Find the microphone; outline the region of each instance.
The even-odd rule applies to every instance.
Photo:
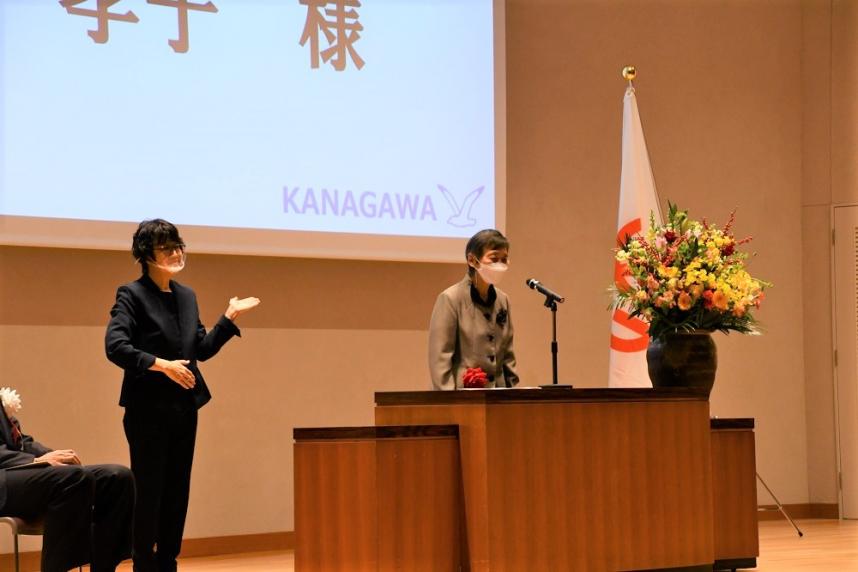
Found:
[[[550,299],[560,303],[564,302],[565,298],[559,294],[556,293],[540,283],[538,280],[531,278],[526,280],[526,285],[532,289],[534,289],[539,292],[546,296]]]

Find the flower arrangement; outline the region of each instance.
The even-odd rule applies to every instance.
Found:
[[[752,238],[736,240],[731,231],[734,220],[735,210],[722,230],[714,225],[689,219],[688,213],[669,203],[668,221],[658,226],[652,215],[647,233],[626,237],[625,242],[616,249],[616,260],[627,267],[627,275],[634,279],[634,283],[616,282],[613,306],[631,309],[630,316],[639,316],[649,323],[649,336],[658,340],[669,333],[699,330],[728,332],[732,330],[744,333],[758,333],[756,321],[751,314],[764,300],[764,290],[772,284],[752,277],[745,269],[748,254],[737,249]]]
[[[22,407],[21,399],[17,391],[7,387],[2,387],[0,390],[0,401],[8,417],[13,417]]]

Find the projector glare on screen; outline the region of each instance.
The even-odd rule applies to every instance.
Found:
[[[460,261],[465,239],[482,228],[503,228],[504,193],[503,56],[503,2],[499,0],[221,0],[182,3],[127,0],[111,3],[88,0],[0,0],[0,241],[5,244],[125,249],[139,220],[158,217],[177,223],[194,251],[346,258]]]

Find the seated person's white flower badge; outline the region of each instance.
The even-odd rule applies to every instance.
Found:
[[[7,387],[2,387],[0,390],[0,402],[7,416],[11,419],[22,407],[21,398],[17,391]]]
[[[20,424],[14,415],[22,408],[20,395],[13,389],[3,386],[0,390],[0,402],[10,425],[12,439],[14,447],[23,450],[23,435],[21,431]]]

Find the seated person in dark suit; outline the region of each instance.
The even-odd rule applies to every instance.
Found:
[[[14,516],[30,521],[42,521],[44,528],[41,568],[42,572],[64,572],[90,562],[92,572],[113,571],[121,560],[130,557],[131,528],[134,502],[134,480],[129,468],[119,465],[83,465],[73,450],[52,450],[22,432],[20,424],[14,415],[20,407],[20,400],[14,391],[2,387],[0,394],[3,407],[0,407],[0,516]]]

